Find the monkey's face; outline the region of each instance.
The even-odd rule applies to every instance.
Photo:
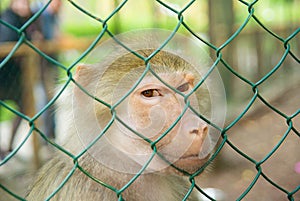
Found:
[[[207,161],[219,135],[213,127],[208,125],[198,116],[205,117],[207,121],[216,120],[217,113],[213,111],[220,110],[212,100],[217,100],[222,94],[215,96],[209,92],[216,88],[207,79],[202,82],[203,72],[198,70],[192,65],[177,55],[162,51],[152,58],[149,64],[152,70],[147,70],[144,61],[129,52],[107,63],[103,62],[103,66],[79,66],[75,79],[85,89],[96,98],[92,98],[79,90],[75,90],[73,104],[73,110],[78,134],[83,145],[88,148],[88,153],[101,163],[108,167],[122,172],[135,173],[140,171],[142,166],[149,172],[156,171],[179,172],[174,166],[188,173],[194,173]],[[141,50],[137,53],[147,57],[151,54],[152,50]]]
[[[197,111],[199,109],[197,97],[191,91],[194,87],[194,77],[192,73],[174,72],[172,73],[162,73],[158,75],[162,80],[172,87],[173,89],[169,87],[152,75],[146,76],[129,96],[127,104],[127,117],[123,119],[126,124],[146,138],[156,143],[155,145],[158,151],[166,159],[177,167],[190,173],[194,172],[203,165],[207,158],[201,160],[198,155],[203,146],[204,141],[207,136],[208,130],[207,124],[189,109],[188,105]],[[132,139],[132,145],[135,146],[137,141],[144,141],[141,137],[129,132],[122,132]],[[142,145],[151,152],[149,142]],[[186,100],[183,98],[188,94],[190,94]]]

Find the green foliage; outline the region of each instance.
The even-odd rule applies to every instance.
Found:
[[[7,109],[0,105],[0,122],[5,121],[7,121],[12,119],[16,116],[11,112],[7,110]],[[11,108],[14,110],[18,110],[17,104],[13,101],[8,100],[6,101],[2,101],[6,104]]]

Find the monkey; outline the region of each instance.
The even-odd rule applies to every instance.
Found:
[[[69,123],[68,136],[65,140],[64,147],[73,157],[58,151],[55,157],[43,166],[39,172],[26,198],[30,200],[43,200],[47,198],[66,201],[77,200],[90,200],[167,201],[182,200],[188,192],[191,186],[188,177],[198,171],[210,158],[210,153],[200,158],[199,153],[210,146],[209,132],[210,126],[199,114],[209,118],[211,108],[208,87],[204,84],[196,88],[196,84],[200,82],[201,76],[189,62],[177,55],[168,51],[160,50],[153,55],[154,49],[140,49],[135,52],[145,58],[151,58],[146,62],[135,54],[128,52],[119,56],[109,63],[88,65],[84,64],[78,66],[74,78],[76,85],[73,90],[72,97],[72,119]],[[198,192],[194,189],[187,200],[199,200]]]

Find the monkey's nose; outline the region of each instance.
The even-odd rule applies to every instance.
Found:
[[[207,125],[203,125],[203,126],[198,127],[200,128],[192,129],[190,132],[190,134],[193,134],[206,136],[207,132],[208,132],[208,128]]]

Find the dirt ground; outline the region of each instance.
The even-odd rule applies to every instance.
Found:
[[[256,110],[249,115],[247,115],[232,128],[227,133],[228,139],[237,149],[246,154],[257,162],[264,161],[260,166],[264,174],[271,180],[282,188],[289,192],[300,188],[300,172],[299,168],[300,158],[300,138],[299,134],[300,128],[300,113],[292,120],[293,126],[298,132],[298,136],[293,130],[289,131],[286,119],[258,102],[255,103]],[[202,187],[212,187],[222,190],[226,198],[223,200],[237,200],[249,186],[258,173],[256,165],[239,154],[231,147],[226,143],[213,165],[210,172],[199,177],[198,184]],[[264,201],[280,201],[287,200],[287,194],[272,185],[261,175],[250,191],[243,199],[249,201],[255,200]],[[299,111],[300,105],[300,84],[286,92],[280,97],[273,101],[272,104],[283,113],[289,116]],[[284,141],[271,157],[264,160],[267,156],[283,137],[286,132],[288,133]],[[293,196],[294,200],[300,200],[300,190]]]

